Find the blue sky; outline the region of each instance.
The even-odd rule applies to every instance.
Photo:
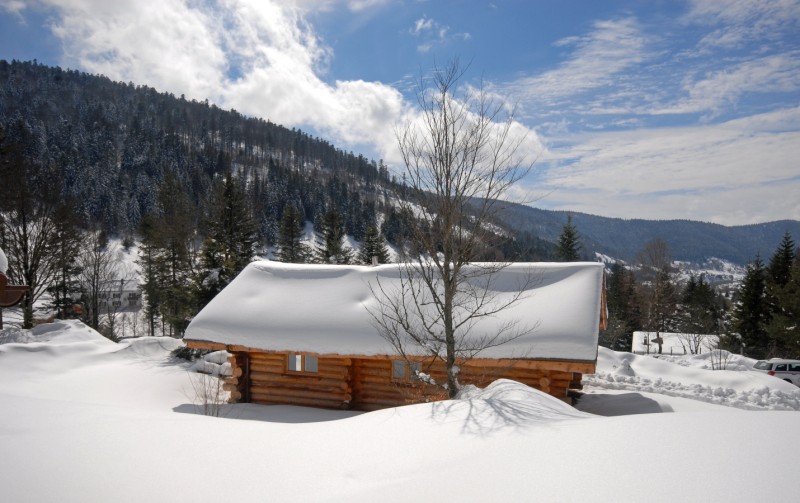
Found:
[[[400,166],[394,129],[418,116],[413,83],[436,62],[445,63],[454,57],[471,64],[463,84],[476,86],[480,78],[493,97],[516,106],[516,117],[530,152],[539,157],[533,171],[509,196],[536,199],[534,206],[627,218],[685,218],[734,225],[800,217],[800,0],[532,1],[273,0],[0,0],[0,58],[38,61],[88,71],[213,103],[311,132],[344,148]]]

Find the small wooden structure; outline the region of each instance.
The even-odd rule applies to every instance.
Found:
[[[369,311],[375,301],[369,286],[378,277],[382,283],[398,278],[397,264],[374,267],[302,265],[261,262],[251,264],[190,323],[184,339],[189,347],[231,352],[232,376],[225,382],[232,402],[298,405],[342,409],[371,410],[446,398],[446,391],[430,382],[446,382],[444,364],[426,355],[399,357],[372,327]],[[575,263],[571,264],[513,264],[502,274],[519,274],[532,269],[541,280],[531,287],[530,296],[498,316],[520,316],[537,324],[532,333],[504,345],[493,348],[460,365],[459,382],[484,386],[501,377],[516,380],[569,402],[568,389],[579,388],[582,375],[595,372],[598,330],[605,321],[602,263]]]
[[[0,251],[0,330],[3,326],[2,309],[15,306],[20,302],[30,287],[22,285],[8,285],[8,278],[5,274],[8,266],[7,259],[1,248]]]

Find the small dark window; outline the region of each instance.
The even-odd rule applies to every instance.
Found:
[[[800,372],[800,363],[796,364],[789,364],[789,371],[794,372]]]
[[[288,371],[318,373],[318,358],[315,356],[296,354],[289,354],[288,357],[287,367]]]
[[[421,367],[419,362],[407,362],[403,360],[392,360],[392,378],[396,380],[417,380]]]
[[[783,363],[785,364],[777,364],[775,367],[775,371],[787,371],[787,364]]]

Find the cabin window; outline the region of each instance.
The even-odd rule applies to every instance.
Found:
[[[419,362],[409,362],[402,360],[392,360],[392,377],[396,380],[404,380],[408,381],[417,379],[421,367]]]
[[[296,354],[288,354],[288,363],[287,367],[289,371],[314,373],[318,372],[318,358],[315,356]]]

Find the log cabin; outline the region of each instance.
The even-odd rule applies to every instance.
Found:
[[[366,411],[446,398],[446,390],[434,383],[446,382],[445,367],[440,360],[422,351],[406,351],[402,356],[379,332],[374,316],[379,307],[376,297],[377,284],[384,292],[400,285],[402,265],[358,266],[308,265],[261,261],[250,264],[192,320],[183,339],[190,348],[229,351],[232,373],[225,385],[232,402],[296,405]],[[510,341],[484,350],[459,364],[459,383],[482,387],[499,378],[515,379],[570,403],[568,389],[579,388],[582,375],[595,372],[599,328],[606,322],[602,263],[513,263],[492,275],[482,287],[500,304],[513,294],[520,299],[491,317],[482,318],[471,327],[470,334],[489,334],[512,321],[525,329]]]

